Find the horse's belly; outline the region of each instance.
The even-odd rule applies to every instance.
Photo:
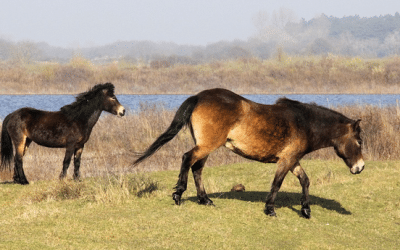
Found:
[[[228,139],[224,146],[236,153],[246,158],[266,163],[276,163],[279,159],[276,155],[276,151],[270,146],[272,145],[261,145],[263,146],[243,143],[229,139]]]
[[[34,133],[36,134],[31,134],[28,138],[30,139],[39,145],[47,147],[56,148],[63,148],[67,145],[69,140],[71,140],[71,136],[61,135],[56,135],[49,133]]]
[[[58,141],[48,141],[32,140],[36,143],[41,146],[53,148],[65,148],[66,146],[66,144],[65,143],[61,141],[62,142]]]
[[[39,145],[47,147],[56,148],[64,148],[69,144],[73,143],[74,144],[78,144],[82,142],[85,138],[78,133],[66,133],[63,131],[59,129],[47,129],[49,130],[42,129],[38,129],[28,134],[28,138],[30,139]]]

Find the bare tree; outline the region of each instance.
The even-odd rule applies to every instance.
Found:
[[[387,36],[384,41],[383,46],[387,52],[387,54],[392,55],[399,54],[400,50],[400,35],[399,31],[395,31]]]
[[[273,26],[279,29],[284,30],[285,26],[289,23],[298,21],[297,15],[290,9],[281,7],[278,11],[273,10],[271,22]]]
[[[266,11],[260,10],[262,11],[257,12],[253,17],[253,23],[257,30],[259,34],[261,34],[265,28],[269,26],[270,20],[269,13]]]
[[[257,38],[265,42],[275,42],[280,46],[284,46],[288,44],[292,44],[294,41],[292,36],[285,31],[285,27],[288,23],[296,21],[296,17],[295,13],[291,10],[286,8],[281,8],[277,11],[273,11],[271,19],[268,12],[264,11],[259,11],[253,18],[253,22],[258,31]]]
[[[23,42],[19,42],[13,46],[11,53],[11,59],[14,63],[23,64],[27,64],[32,62],[35,60],[37,60],[41,53],[40,51],[35,44],[35,43],[28,41],[21,41]]]

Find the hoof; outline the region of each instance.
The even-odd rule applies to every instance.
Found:
[[[73,177],[74,181],[81,181],[80,176],[81,175],[75,175],[74,173]]]
[[[305,218],[310,219],[311,215],[311,210],[308,208],[302,208],[301,211],[302,214]]]
[[[27,185],[30,183],[25,179],[26,180],[22,180],[16,179],[18,180],[14,180],[14,183],[22,185]]]
[[[264,211],[265,214],[272,217],[276,217],[276,214],[274,210],[274,207],[270,206],[266,206],[265,210]]]
[[[181,196],[176,193],[174,193],[173,192],[172,197],[175,202],[175,205],[180,205],[181,203]]]
[[[198,200],[198,204],[202,205],[211,206],[216,206],[212,203],[214,202],[208,198],[204,199],[200,199]]]
[[[77,182],[81,182],[83,181],[79,178],[74,178],[74,181]]]

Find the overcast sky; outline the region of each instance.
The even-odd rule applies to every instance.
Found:
[[[257,32],[252,18],[260,11],[271,13],[283,7],[291,10],[300,18],[311,19],[323,13],[329,16],[340,17],[358,15],[362,17],[372,17],[400,12],[400,0],[328,0],[222,0],[79,0],[0,0],[0,37],[16,41],[28,40],[36,42],[45,42],[53,46],[70,47],[84,47],[96,45],[102,45],[118,41],[143,40],[158,42],[174,42],[178,44],[203,45],[223,40],[230,41],[237,39],[246,40]]]

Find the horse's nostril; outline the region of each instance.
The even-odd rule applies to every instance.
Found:
[[[121,113],[120,111],[120,116],[124,116],[125,114],[125,108]]]
[[[363,171],[364,167],[365,166],[359,167],[358,166],[356,167],[351,168],[351,173],[354,174],[359,174]]]

